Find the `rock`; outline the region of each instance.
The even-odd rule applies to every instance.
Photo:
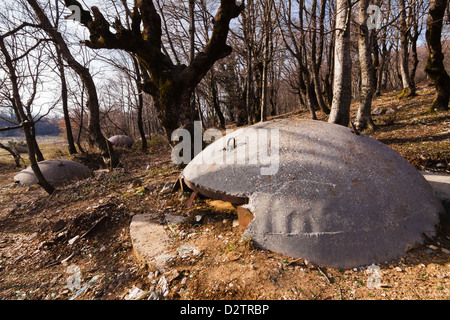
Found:
[[[167,281],[169,284],[175,279],[179,276],[179,272],[178,271],[174,269],[174,270],[169,271],[164,273],[164,277],[165,276]]]
[[[66,273],[70,275],[67,280],[67,286],[71,291],[80,289],[81,287],[81,271],[79,266],[75,265],[71,265],[66,269]]]
[[[124,298],[126,300],[140,300],[147,296],[150,293],[139,288],[135,286],[133,286]]]
[[[190,256],[196,256],[200,255],[201,252],[200,251],[196,246],[190,245],[184,245],[180,247],[179,247],[177,251],[181,258],[186,258]]]
[[[157,293],[153,291],[151,291],[149,295],[148,301],[149,300],[158,300],[160,299],[160,295]]]
[[[246,207],[254,216],[243,235],[251,238],[257,246],[296,258],[307,259],[315,264],[346,269],[395,259],[405,252],[407,248],[424,241],[423,232],[429,237],[435,236],[440,214],[444,211],[441,201],[436,197],[431,187],[419,172],[405,159],[386,145],[364,134],[357,135],[352,133],[350,128],[321,121],[293,119],[277,119],[238,129],[210,144],[183,169],[183,176],[185,181],[210,197],[221,200],[225,197],[236,199],[249,199]],[[235,148],[227,148],[227,142],[234,140]]]
[[[159,281],[157,285],[157,288],[163,297],[167,296],[169,292],[169,284],[165,276],[162,276]]]
[[[167,225],[177,225],[182,223],[186,221],[187,219],[185,216],[173,214],[168,213],[168,214],[165,215],[165,219],[167,223]]]
[[[386,110],[385,114],[388,115],[396,113],[394,112],[396,111],[392,108],[390,107]]]
[[[113,136],[108,139],[114,147],[118,147],[131,148],[135,142],[134,139],[128,136],[124,135],[117,135]]]
[[[78,235],[74,237],[68,241],[68,244],[71,245],[81,236]]]
[[[91,177],[93,176],[92,172],[89,168],[82,164],[74,161],[62,159],[55,159],[51,160],[46,160],[37,163],[42,173],[49,183],[55,186],[64,185],[79,180]],[[14,181],[21,187],[37,184],[37,180],[31,167],[29,166],[14,177]]]
[[[387,112],[385,111],[388,109],[380,107],[377,107],[373,109],[372,114],[375,115],[381,115]]]
[[[172,185],[172,183],[171,182],[167,182],[163,187],[160,192],[162,194],[170,193]]]

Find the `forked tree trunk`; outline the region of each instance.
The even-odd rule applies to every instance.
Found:
[[[45,178],[42,173],[36,160],[35,147],[35,140],[32,135],[31,130],[32,124],[27,117],[20,97],[18,84],[18,80],[12,59],[5,45],[4,39],[0,36],[0,50],[3,54],[5,58],[5,64],[8,70],[12,88],[13,102],[14,110],[23,128],[27,146],[30,164],[34,174],[37,179],[38,183],[48,194],[51,194],[56,190]]]
[[[427,20],[426,38],[429,51],[429,54],[425,70],[433,82],[437,91],[435,100],[434,100],[430,109],[432,111],[436,110],[445,111],[449,109],[448,107],[450,94],[450,78],[443,65],[444,56],[442,52],[441,37],[443,19],[448,1],[449,0],[431,0],[430,5],[429,14]]]
[[[80,10],[81,24],[87,27],[90,33],[90,38],[84,42],[89,47],[95,49],[115,49],[124,50],[135,54],[139,61],[149,74],[142,89],[157,99],[158,109],[158,116],[170,141],[172,132],[179,128],[188,129],[193,135],[194,121],[198,119],[198,113],[190,104],[191,94],[197,85],[211,68],[215,62],[231,54],[232,50],[226,43],[228,35],[230,21],[238,16],[244,8],[243,4],[237,5],[234,0],[221,0],[219,9],[213,19],[213,29],[207,45],[193,57],[188,66],[181,64],[174,64],[169,56],[164,53],[162,41],[162,22],[152,0],[139,0],[134,2],[135,6],[131,15],[131,28],[126,29],[117,18],[115,22],[115,34],[111,30],[110,25],[98,7],[91,7],[92,15],[90,11],[83,9],[81,4],[75,0],[64,0],[66,6],[77,5]],[[31,3],[37,0],[26,0]]]
[[[88,118],[88,130],[90,143],[98,147],[105,163],[110,169],[117,167],[119,164],[119,159],[114,152],[112,145],[102,134],[100,126],[100,115],[98,98],[95,84],[88,69],[75,60],[70,51],[61,34],[55,29],[53,27],[48,18],[37,2],[36,0],[26,0],[32,8],[42,28],[53,40],[60,51],[63,58],[66,62],[77,74],[80,78],[86,90],[87,100],[87,107],[89,111]]]
[[[328,122],[339,124],[345,126],[349,126],[349,117],[351,98],[351,71],[352,65],[350,47],[350,13],[351,15],[350,1],[346,0],[338,0],[336,10],[336,24],[334,58],[334,70],[333,93],[333,101]]]
[[[371,106],[374,84],[371,49],[370,42],[370,32],[366,23],[367,19],[366,12],[369,4],[369,0],[360,0],[359,5],[359,23],[358,46],[361,75],[360,101],[356,119],[356,125],[359,130],[367,129],[374,130],[374,124],[371,115]]]

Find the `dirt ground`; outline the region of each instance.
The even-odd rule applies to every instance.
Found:
[[[36,186],[21,188],[15,186],[13,178],[17,171],[11,162],[0,162],[0,299],[10,300],[123,299],[135,287],[147,292],[145,299],[281,299],[307,300],[398,299],[450,299],[450,223],[446,220],[442,222],[438,235],[394,260],[379,265],[381,282],[379,289],[369,289],[370,275],[367,271],[367,266],[346,270],[316,266],[302,259],[295,259],[255,247],[251,241],[241,237],[243,230],[233,225],[236,215],[234,209],[225,203],[198,197],[190,209],[186,209],[189,192],[161,192],[166,182],[175,182],[181,170],[170,161],[170,150],[164,142],[152,141],[148,154],[142,154],[138,149],[121,153],[123,168],[111,172],[97,171],[94,177],[59,189],[52,197]],[[450,173],[450,113],[427,113],[434,92],[428,87],[422,87],[418,92],[419,96],[398,101],[394,94],[374,99],[373,110],[381,113],[374,117],[379,129],[369,134],[387,144],[404,156],[419,169]],[[175,248],[186,247],[186,254],[181,253],[169,262],[170,270],[164,274],[155,271],[134,257],[129,231],[132,215],[148,213],[157,221],[163,221],[168,213],[187,217],[182,224],[165,226]],[[74,276],[70,271],[79,268],[79,290],[72,287]],[[299,112],[288,116],[307,117],[307,113]],[[95,160],[88,162],[93,169],[99,169]]]

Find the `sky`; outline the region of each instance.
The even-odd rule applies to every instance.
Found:
[[[119,57],[120,53],[109,50],[93,50],[83,47],[79,42],[89,37],[87,29],[78,22],[70,20],[66,20],[62,19],[60,25],[61,34],[68,39],[69,46],[71,51],[77,60],[86,64],[90,61],[89,67],[99,88],[105,86],[109,78],[114,78],[115,71],[113,67],[101,61],[100,57]],[[34,112],[46,112],[49,106],[53,105],[55,100],[60,97],[59,78],[52,71],[53,66],[50,64],[47,69],[43,73],[45,76],[45,81],[35,102]],[[117,1],[117,6],[112,5],[113,1],[89,0],[80,0],[85,9],[95,5],[99,7],[100,9],[111,22],[116,15],[116,11],[122,12],[122,5]],[[11,20],[17,25],[26,19],[22,13],[17,9],[23,0],[5,0],[0,5],[0,12],[7,13],[4,18]],[[6,32],[10,27],[6,26],[3,20],[0,18],[0,33]],[[425,44],[425,27],[419,39],[419,45]],[[71,13],[69,9],[63,7],[62,2],[60,5],[60,11],[64,10],[64,15],[70,15]],[[444,37],[448,37],[449,26],[445,26],[443,31]],[[61,108],[57,107],[52,113],[58,115],[61,113]],[[67,67],[66,69],[68,74],[74,74]],[[128,0],[131,8],[134,0]],[[69,85],[75,86],[72,80]],[[386,10],[382,7],[382,13]],[[26,100],[26,94],[24,94],[24,100]],[[46,11],[50,12],[48,6]],[[54,0],[50,2],[54,5]],[[41,1],[42,4],[47,1]]]

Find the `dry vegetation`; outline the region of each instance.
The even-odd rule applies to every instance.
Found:
[[[17,171],[11,162],[2,162],[0,169],[0,299],[123,299],[133,286],[150,291],[157,291],[162,275],[157,273],[134,257],[129,232],[129,226],[132,216],[144,213],[150,214],[157,221],[163,221],[166,214],[184,215],[188,219],[179,226],[166,225],[175,249],[183,245],[196,248],[196,254],[180,255],[170,261],[171,271],[166,274],[168,293],[163,299],[416,299],[450,299],[450,225],[444,221],[437,237],[409,251],[397,259],[381,264],[381,289],[367,288],[368,275],[363,267],[347,270],[328,268],[256,248],[249,240],[241,238],[242,230],[232,224],[236,217],[233,209],[220,202],[198,198],[191,209],[186,209],[187,194],[182,192],[168,193],[159,192],[166,182],[175,182],[180,170],[170,162],[170,150],[164,141],[151,140],[148,154],[144,155],[137,149],[120,153],[124,168],[108,172],[98,171],[94,178],[78,182],[60,189],[50,197],[38,187],[19,188],[14,186],[13,177]],[[374,99],[374,110],[387,109],[375,118],[379,129],[371,135],[389,145],[411,161],[417,168],[450,173],[450,119],[448,113],[427,113],[434,92],[427,86],[418,91],[419,96],[399,102],[393,94]],[[88,285],[86,290],[78,294],[67,287],[67,270],[70,265],[80,266],[82,287]],[[296,113],[288,116],[307,117],[307,113]],[[88,165],[98,169],[94,159]],[[194,217],[199,215],[203,216],[199,222]],[[79,156],[78,161],[87,161]]]

